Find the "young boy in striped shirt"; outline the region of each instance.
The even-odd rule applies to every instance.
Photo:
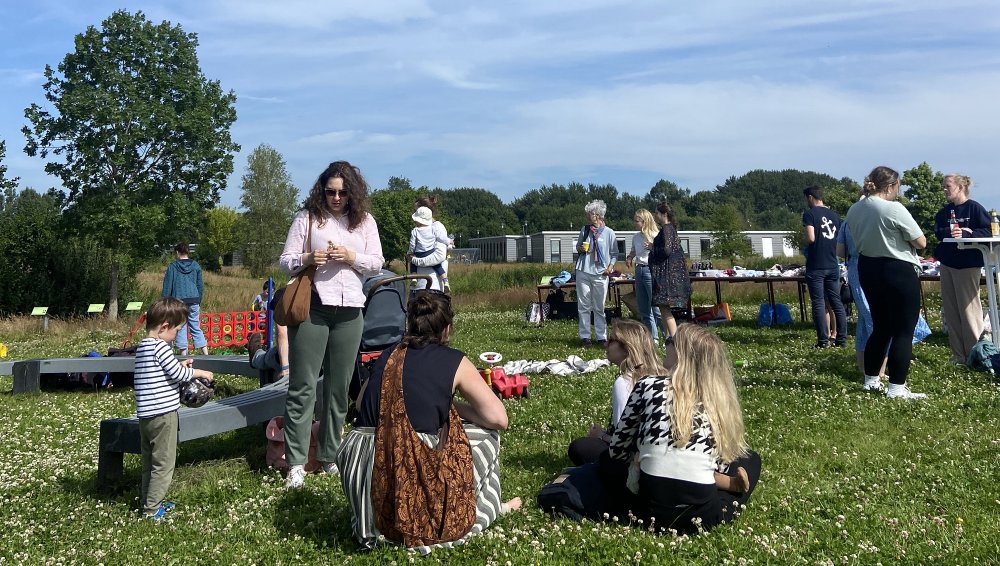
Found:
[[[136,352],[134,390],[140,431],[142,476],[140,502],[145,518],[160,522],[175,503],[163,500],[171,482],[175,466],[181,386],[197,377],[213,380],[212,372],[192,368],[192,359],[178,361],[169,346],[188,317],[188,306],[179,299],[167,297],[155,301],[146,312],[147,336],[140,342]]]

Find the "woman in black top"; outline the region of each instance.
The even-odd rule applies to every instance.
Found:
[[[357,401],[359,413],[358,421],[345,440],[338,459],[344,490],[352,509],[352,525],[355,535],[364,546],[372,547],[380,534],[373,513],[372,480],[376,451],[383,449],[377,443],[379,428],[387,426],[409,428],[428,446],[436,447],[449,425],[449,414],[453,406],[461,418],[471,451],[476,491],[476,519],[470,531],[454,542],[459,542],[483,530],[502,512],[521,507],[519,497],[502,504],[500,497],[499,472],[499,430],[505,430],[509,424],[505,408],[464,353],[448,346],[454,315],[448,295],[434,290],[421,290],[414,295],[407,306],[407,333],[401,343],[382,352]],[[384,395],[392,394],[391,385],[401,376],[392,374],[388,368],[398,349],[397,362],[402,357],[401,384],[405,415],[387,414],[382,406]],[[389,469],[377,471],[381,477],[395,472]],[[416,546],[421,552],[429,552],[432,546]],[[460,393],[462,400],[455,399],[455,392]]]
[[[684,309],[688,307],[692,290],[684,252],[677,233],[674,212],[668,204],[664,202],[657,206],[655,215],[662,225],[659,233],[653,240],[648,261],[653,279],[653,304],[659,307],[663,326],[664,339],[668,341],[677,333],[677,323],[673,316],[672,308]]]

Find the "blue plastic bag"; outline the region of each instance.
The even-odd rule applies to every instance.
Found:
[[[917,344],[927,338],[931,334],[931,330],[922,314],[920,314],[914,331],[912,342],[913,344]]]
[[[760,305],[757,321],[757,327],[765,326],[770,327],[774,325],[785,325],[793,323],[793,319],[788,305],[784,304],[775,304],[773,311],[769,302]]]

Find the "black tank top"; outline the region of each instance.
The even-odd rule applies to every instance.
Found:
[[[452,389],[458,366],[465,356],[463,352],[446,346],[431,344],[423,347],[409,347],[406,352],[403,368],[403,386],[404,402],[411,425],[416,432],[437,434],[446,421],[454,393]],[[382,376],[387,361],[395,346],[382,352],[374,366],[363,396],[358,419],[358,426],[373,427],[377,425],[380,406],[380,395]]]

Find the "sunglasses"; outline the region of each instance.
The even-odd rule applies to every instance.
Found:
[[[347,190],[337,190],[325,189],[325,195],[328,197],[341,197],[345,198],[349,196]]]

